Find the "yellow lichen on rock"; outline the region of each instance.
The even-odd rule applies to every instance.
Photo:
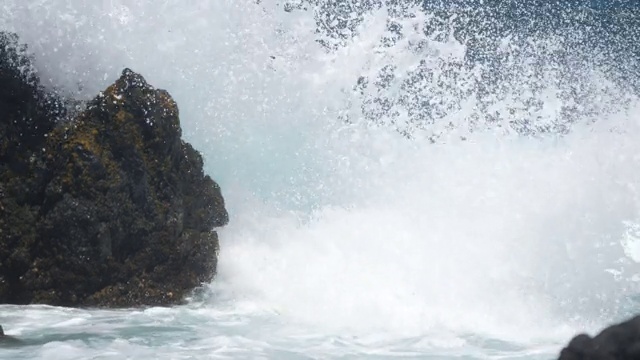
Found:
[[[115,114],[114,119],[119,122],[122,123],[130,119],[131,117],[131,115],[127,113],[124,109],[121,109]]]
[[[163,109],[167,110],[168,114],[166,115],[175,116],[179,116],[179,112],[177,104],[168,92],[163,90],[159,90],[158,93],[159,99],[161,100],[161,104],[160,104]]]

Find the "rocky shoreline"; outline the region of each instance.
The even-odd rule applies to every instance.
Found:
[[[14,34],[0,33],[0,145],[0,303],[114,307],[179,304],[191,290],[212,279],[216,271],[218,239],[214,228],[226,225],[228,218],[219,186],[203,171],[203,158],[191,145],[182,140],[178,108],[168,92],[150,86],[141,75],[126,68],[118,80],[86,104],[86,109],[75,114],[67,112],[66,100],[43,88],[26,49]]]

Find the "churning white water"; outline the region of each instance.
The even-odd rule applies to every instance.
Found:
[[[207,172],[220,183],[232,219],[220,232],[221,247],[218,276],[183,307],[108,311],[31,306],[0,306],[0,323],[23,343],[0,349],[0,358],[21,359],[392,358],[552,358],[576,331],[593,331],[636,310],[637,276],[640,257],[640,101],[623,77],[624,63],[612,70],[612,56],[570,43],[556,34],[507,34],[496,39],[491,58],[468,56],[474,45],[453,30],[462,16],[412,6],[349,1],[282,4],[276,0],[158,1],[4,0],[0,6],[0,30],[16,31],[34,54],[43,81],[49,86],[81,98],[90,98],[117,78],[125,66],[142,73],[153,86],[167,89],[179,103],[185,138],[204,154]]]

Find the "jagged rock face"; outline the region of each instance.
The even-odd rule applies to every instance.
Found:
[[[43,141],[46,134],[54,127],[56,120],[64,115],[64,108],[61,101],[41,88],[32,66],[31,60],[26,53],[26,47],[18,43],[17,35],[0,32],[0,113],[4,117],[0,122],[0,158],[5,166],[12,161],[14,166],[18,160],[22,160],[20,156],[36,149]]]
[[[53,129],[56,123],[64,114],[62,101],[46,93],[40,87],[29,57],[25,53],[25,47],[19,44],[14,34],[0,32],[0,295],[0,301],[11,302],[18,297],[15,287],[18,275],[26,270],[29,256],[23,244],[33,242],[36,237],[35,225],[37,220],[38,208],[45,182],[45,173],[41,155],[47,133]]]
[[[560,353],[559,360],[632,360],[640,359],[640,316],[637,316],[624,322],[610,326],[605,329],[599,334],[593,338],[585,334],[581,334],[574,337],[566,347]]]
[[[89,104],[84,112],[70,121],[60,121],[43,139],[41,148],[29,154],[29,171],[19,177],[12,173],[2,175],[0,202],[4,208],[0,222],[0,302],[70,305],[125,306],[171,304],[180,302],[186,292],[211,279],[215,272],[218,247],[217,235],[211,228],[226,225],[228,218],[219,186],[201,170],[203,166],[201,155],[182,140],[177,105],[166,91],[154,89],[138,74],[126,69],[118,80]],[[36,195],[25,197],[23,191]],[[5,183],[16,184],[8,189]]]

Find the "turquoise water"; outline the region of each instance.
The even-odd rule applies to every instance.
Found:
[[[585,47],[570,27],[563,33],[481,35],[466,41],[455,31],[461,18],[395,5],[380,8],[361,5],[337,9],[312,6],[287,13],[277,1],[226,1],[191,3],[176,0],[127,2],[115,0],[96,2],[43,0],[29,3],[7,0],[0,6],[0,27],[17,32],[32,48],[45,85],[88,99],[114,81],[125,66],[142,73],[152,85],[169,90],[179,105],[185,137],[204,153],[206,171],[221,184],[231,217],[229,226],[219,229],[221,246],[218,277],[195,294],[189,305],[169,308],[109,310],[0,306],[0,325],[22,342],[0,348],[2,359],[197,359],[234,358],[259,359],[391,358],[550,359],[577,331],[594,331],[637,310],[640,215],[638,192],[640,185],[639,103],[626,63],[599,46]]]

